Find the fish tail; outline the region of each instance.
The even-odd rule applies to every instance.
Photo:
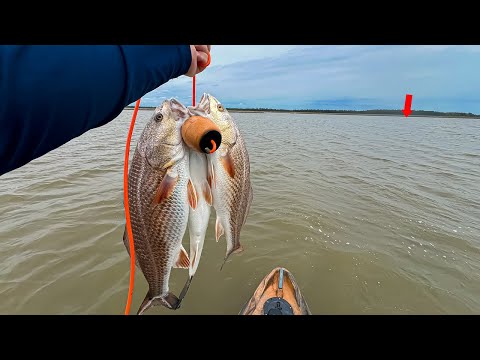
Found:
[[[137,315],[141,315],[145,313],[150,307],[162,305],[172,310],[176,310],[180,305],[180,301],[174,294],[170,292],[163,296],[157,297],[152,297],[149,290],[146,295],[143,301],[138,310]]]
[[[179,308],[180,302],[179,298],[175,295],[172,293],[170,292],[161,298],[162,304],[163,305],[170,309],[175,310]]]
[[[240,253],[244,251],[243,245],[239,244],[228,251],[227,252],[223,262],[220,268],[220,272],[222,270],[226,262],[230,256],[230,255]]]
[[[127,231],[126,224],[125,227],[123,237],[123,241],[127,251],[127,252],[130,257],[130,248],[129,239]],[[140,266],[139,261],[137,256],[136,255],[135,260],[136,266],[140,269],[141,269]]]
[[[177,310],[180,306],[180,304],[183,299],[187,293],[188,290],[192,281],[193,277],[193,275],[190,275],[188,279],[184,286],[184,287],[181,292],[179,297],[177,305]]]

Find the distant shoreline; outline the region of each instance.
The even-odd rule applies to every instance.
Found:
[[[381,109],[367,110],[315,110],[311,109],[295,110],[275,109],[265,108],[228,108],[228,111],[240,113],[263,113],[267,112],[286,113],[309,114],[327,114],[350,115],[365,115],[380,116],[385,115],[406,117],[401,110],[385,110]],[[453,112],[442,112],[423,110],[413,110],[409,117],[430,117],[453,118],[459,118],[480,119],[480,115],[471,113]],[[141,105],[140,110],[154,110],[156,107],[142,107]],[[123,109],[129,110],[133,110],[134,106],[128,106]]]

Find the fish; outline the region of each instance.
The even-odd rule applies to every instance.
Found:
[[[182,243],[188,222],[189,209],[196,206],[197,196],[189,172],[189,150],[184,144],[181,134],[181,126],[189,116],[188,109],[174,98],[162,102],[155,110],[145,127],[138,141],[132,160],[128,177],[128,193],[135,252],[136,264],[141,270],[148,284],[148,291],[136,314],[141,315],[152,306],[161,305],[173,310],[179,307],[181,300],[169,290],[169,281],[172,268],[188,269],[190,265],[189,257]],[[125,228],[123,240],[130,256],[128,234]]]
[[[189,275],[192,279],[197,270],[201,256],[205,237],[208,226],[211,213],[212,199],[211,187],[208,183],[207,172],[207,159],[206,155],[195,150],[190,150],[189,159],[190,157],[190,176],[196,191],[197,197],[197,201],[196,208],[190,207],[188,225],[190,240],[190,260]]]
[[[221,129],[222,140],[216,151],[211,154],[206,154],[207,160],[207,181],[210,186],[216,215],[215,228],[215,236],[217,243],[221,236],[225,235],[227,246],[226,254],[221,269],[231,254],[243,252],[243,246],[240,241],[241,228],[245,225],[253,199],[253,190],[250,177],[250,163],[245,141],[233,118],[220,101],[208,93],[204,93],[196,107],[188,106],[190,111],[201,116],[205,116],[211,120]]]

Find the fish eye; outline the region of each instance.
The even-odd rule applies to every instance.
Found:
[[[163,114],[161,113],[157,113],[156,115],[155,113],[154,119],[156,122],[160,122],[163,118]]]
[[[223,106],[220,104],[218,104],[217,107],[218,110],[222,112],[225,110]]]

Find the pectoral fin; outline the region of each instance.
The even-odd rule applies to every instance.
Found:
[[[130,257],[130,248],[129,239],[127,231],[126,226],[125,227],[123,237],[123,241],[127,251],[127,252]],[[137,267],[140,268],[139,261],[138,262],[138,257],[135,257],[135,262]]]
[[[216,242],[218,242],[220,237],[224,234],[224,229],[218,217],[216,219],[215,233],[216,235]]]
[[[206,182],[204,182],[203,185],[203,195],[205,200],[207,204],[211,206],[213,201],[212,193],[210,185]]]
[[[176,261],[173,267],[176,268],[188,269],[190,264],[189,256],[188,255],[182,244],[182,247],[181,245],[180,250]]]
[[[157,192],[153,200],[154,204],[159,204],[166,199],[172,194],[179,177],[178,174],[172,174],[172,172],[168,171],[167,171],[157,190]]]
[[[191,208],[195,210],[197,207],[198,202],[198,198],[196,190],[191,180],[192,179],[189,179],[187,187],[188,193],[188,198]]]
[[[212,189],[215,184],[215,179],[214,172],[213,163],[210,159],[208,162],[207,169],[207,180],[210,187]]]
[[[226,154],[220,157],[220,160],[225,170],[232,179],[235,175],[234,162],[228,151]]]

